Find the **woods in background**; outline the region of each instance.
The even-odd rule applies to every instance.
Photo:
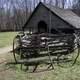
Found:
[[[0,31],[11,31],[22,30],[22,28],[25,23],[32,12],[35,8],[39,2],[41,2],[52,5],[58,7],[65,9],[68,8],[72,9],[76,9],[77,11],[80,7],[80,0],[0,0]],[[72,10],[74,11],[76,10]]]

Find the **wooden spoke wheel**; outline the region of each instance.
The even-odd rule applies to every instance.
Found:
[[[79,50],[77,49],[73,52],[71,54],[69,50],[68,53],[68,54],[64,55],[60,55],[57,57],[58,63],[57,61],[58,66],[66,68],[71,67],[75,64],[79,55]]]
[[[21,55],[22,52],[20,46],[20,37],[17,38],[14,38],[13,43],[13,54],[15,62],[19,62],[17,61],[21,59],[21,57],[22,53]]]

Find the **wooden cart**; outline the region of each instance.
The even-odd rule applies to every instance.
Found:
[[[13,41],[13,52],[14,58],[17,64],[22,64],[23,66],[23,64],[27,66],[26,70],[27,69],[28,70],[30,66],[32,66],[32,70],[33,72],[39,67],[37,66],[41,64],[45,63],[43,64],[48,64],[47,68],[45,69],[49,69],[51,66],[53,70],[54,68],[54,63],[56,63],[61,66],[62,66],[62,63],[65,63],[73,60],[71,60],[72,58],[70,56],[71,53],[73,53],[75,45],[74,45],[75,43],[74,42],[75,36],[71,34],[55,34],[45,33],[41,33],[43,34],[38,34],[24,35],[20,35],[16,36],[14,40]],[[79,53],[75,56],[75,60],[76,59],[79,54]],[[74,64],[75,61],[72,63]],[[69,54],[69,58],[68,56]]]

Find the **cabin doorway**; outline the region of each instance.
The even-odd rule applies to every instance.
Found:
[[[48,29],[47,25],[45,21],[40,21],[38,24],[38,33],[48,33]]]

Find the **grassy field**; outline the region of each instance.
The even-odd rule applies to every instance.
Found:
[[[13,39],[16,35],[18,33],[16,32],[0,32],[0,47],[5,47],[11,45],[12,45]]]
[[[14,61],[13,56],[13,54],[11,53],[8,53],[4,54],[0,54],[0,80],[80,80],[80,56],[79,56],[75,65],[71,67],[72,66],[68,67],[70,66],[67,67],[63,67],[63,68],[59,66],[56,64],[54,64],[54,70],[41,72],[35,73],[28,73],[23,70],[20,69],[20,65],[6,65],[6,63]],[[17,33],[18,32],[7,32],[3,33],[4,32],[0,33],[0,47],[3,47],[8,46],[12,44],[13,39]],[[73,52],[75,53],[74,57],[75,56],[77,52]],[[42,66],[47,67],[45,65]],[[65,65],[66,66],[66,62]],[[68,63],[67,65],[69,65]]]
[[[45,71],[36,73],[28,73],[23,70],[20,69],[20,65],[6,65],[3,63],[4,64],[0,64],[0,80],[80,80],[80,56],[79,56],[77,61],[75,65],[71,67],[65,67],[67,68],[63,67],[63,68],[59,66],[56,64],[54,64],[54,70],[49,71]],[[0,60],[2,61],[6,60],[6,64],[8,62],[15,61],[13,59],[13,55],[10,53],[4,55],[0,55]],[[45,64],[44,67],[46,67]]]

